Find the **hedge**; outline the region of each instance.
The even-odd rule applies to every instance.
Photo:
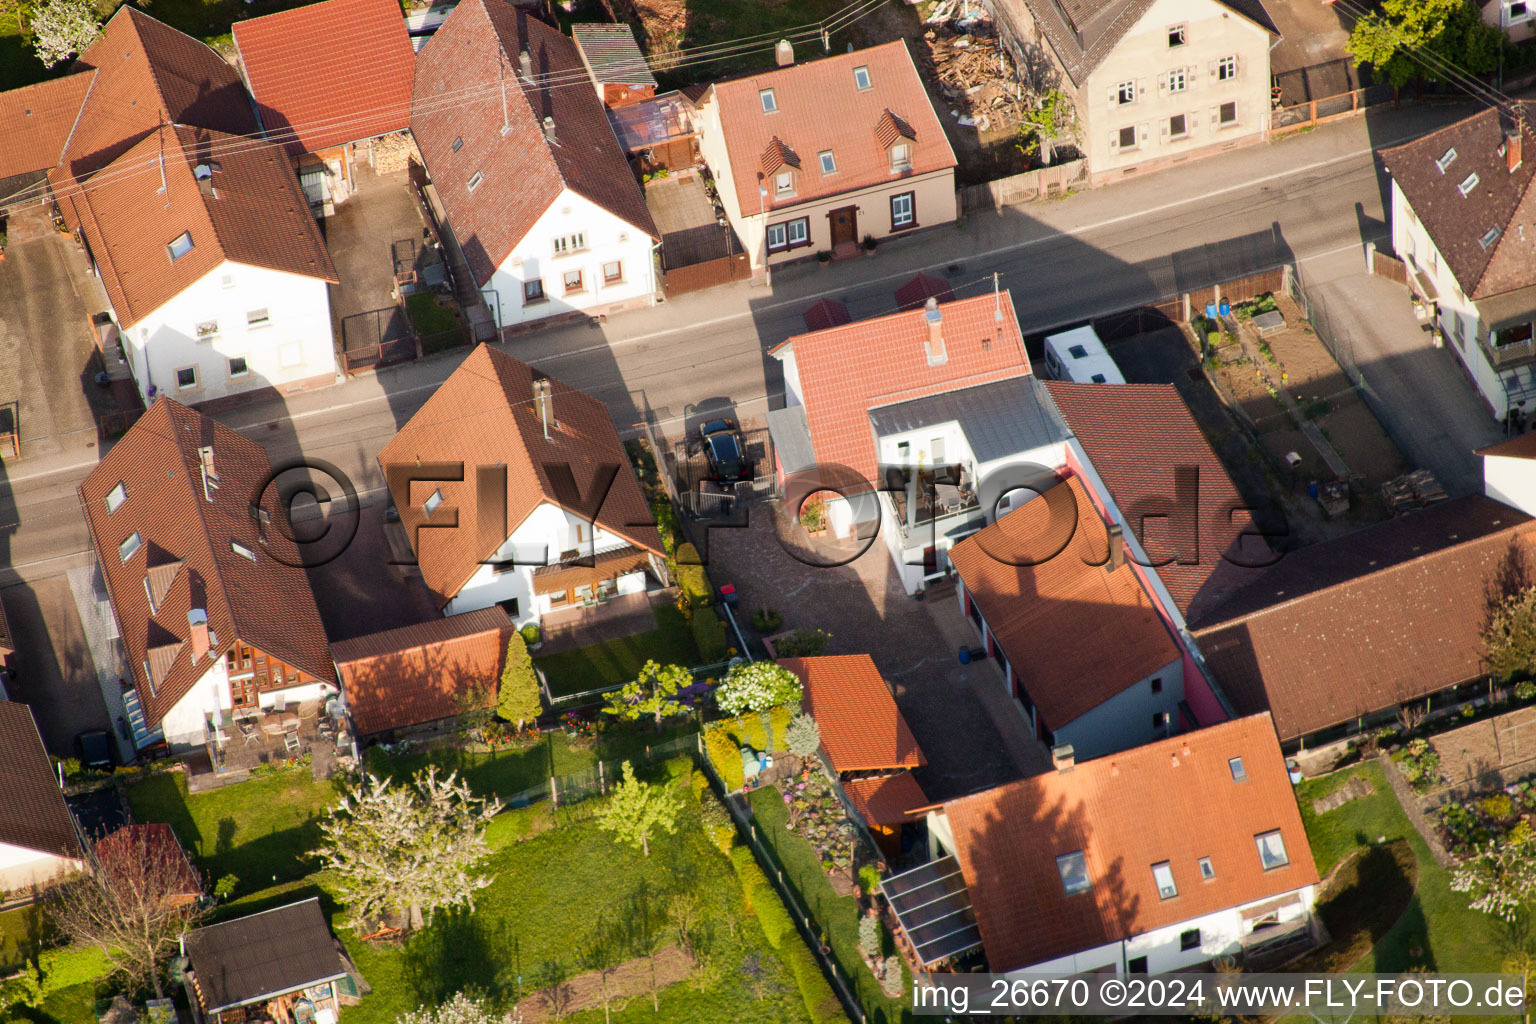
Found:
[[[95,946],[74,946],[44,951],[39,956],[42,976],[42,990],[45,995],[67,988],[88,983],[107,976],[113,969],[105,953]]]
[[[794,941],[777,952],[793,974],[813,1024],[833,1024],[848,1020],[839,1001],[817,963],[802,942]]]
[[[741,789],[745,781],[739,746],[720,724],[712,724],[705,727],[704,736],[706,753],[726,788],[731,793]]]
[[[692,543],[684,543],[678,546],[676,553],[676,570],[678,583],[690,606],[697,609],[707,607],[712,603],[712,589],[696,548]]]
[[[730,646],[726,623],[709,609],[700,609],[692,615],[690,625],[702,664],[715,664],[728,659]]]
[[[773,733],[773,743],[770,749],[769,737],[763,725],[762,716],[758,713],[748,713],[721,723],[727,732],[741,745],[751,746],[754,750],[775,752],[784,749],[783,744],[788,726],[793,716],[792,710],[786,706],[772,708],[769,714]]]

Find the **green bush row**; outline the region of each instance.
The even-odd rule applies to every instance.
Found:
[[[841,1006],[815,959],[800,939],[787,909],[747,847],[739,845],[731,850],[730,857],[738,875],[749,909],[755,913],[766,937],[794,977],[808,1013],[814,1024],[829,1024],[846,1019]]]
[[[676,549],[676,570],[677,582],[689,606],[695,609],[707,607],[712,603],[713,593],[710,583],[695,546],[690,543],[682,543]]]
[[[708,608],[694,611],[690,623],[701,664],[714,664],[725,661],[729,656],[730,646],[726,623]]]
[[[744,776],[738,744],[723,728],[724,723],[712,723],[704,728],[705,751],[720,778],[728,791],[733,792],[741,789],[744,783]]]

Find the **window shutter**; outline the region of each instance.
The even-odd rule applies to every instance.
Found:
[[[1160,134],[1160,139],[1166,141],[1169,136],[1169,127],[1166,119],[1162,124]]]
[[[1149,129],[1147,123],[1143,123],[1138,126],[1138,134],[1140,141],[1145,142],[1147,141],[1149,134]]]
[[[1193,113],[1187,116],[1187,129],[1190,134],[1194,134],[1195,129],[1198,127],[1199,123],[1198,115]]]
[[[1112,150],[1117,150],[1119,147],[1119,131],[1111,131],[1110,148]]]
[[[1117,107],[1119,92],[1118,86],[1111,86],[1108,90],[1108,103],[1111,108]]]
[[[1240,57],[1236,56],[1232,58],[1234,70],[1234,77],[1240,75],[1242,66]]]
[[[1214,107],[1209,109],[1209,119],[1213,126],[1219,126],[1219,107]]]
[[[1136,80],[1136,94],[1138,101],[1147,93],[1148,89],[1146,79],[1143,78]]]
[[[1186,88],[1192,91],[1195,89],[1198,81],[1198,67],[1191,66],[1186,69]]]
[[[1158,92],[1160,96],[1166,93],[1168,86],[1168,76],[1165,74],[1158,74],[1157,81]]]
[[[1208,73],[1211,77],[1215,78],[1218,72],[1218,61],[1212,61],[1208,63]]]

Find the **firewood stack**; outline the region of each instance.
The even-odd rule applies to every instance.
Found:
[[[920,73],[948,101],[951,118],[970,117],[983,132],[992,127],[1008,127],[1020,121],[1028,95],[1018,86],[1011,58],[1000,46],[991,25],[986,22],[970,22],[970,32],[958,31],[948,20],[946,9],[959,5],[941,5],[929,22],[930,26],[924,33],[926,52],[920,50],[918,60]]]

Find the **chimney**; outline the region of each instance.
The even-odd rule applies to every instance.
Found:
[[[1520,167],[1523,159],[1522,146],[1522,133],[1518,126],[1506,136],[1505,147],[1505,152],[1507,171],[1511,174]]]
[[[776,45],[775,50],[775,58],[778,66],[789,66],[794,64],[794,51],[792,43],[787,39],[780,39]]]
[[[1063,744],[1052,747],[1051,751],[1052,763],[1056,771],[1063,772],[1071,770],[1075,764],[1075,754],[1074,747],[1070,744]]]
[[[1118,523],[1110,523],[1107,529],[1108,545],[1108,559],[1106,563],[1106,572],[1114,572],[1125,564],[1123,536],[1122,526]]]
[[[550,425],[553,418],[552,413],[552,393],[549,377],[539,377],[532,381],[533,398],[538,410],[543,429],[545,440],[550,440]]]
[[[936,298],[931,297],[926,300],[924,316],[928,329],[928,340],[924,343],[929,366],[939,366],[947,362],[947,353],[942,331],[942,314],[939,309]]]
[[[531,82],[533,78],[532,71],[532,59],[529,51],[526,47],[520,51],[519,60],[521,77],[526,81]]]
[[[210,161],[199,163],[194,167],[194,176],[198,184],[201,194],[212,197],[217,199],[217,193],[214,187],[213,180],[214,172],[220,171],[221,167],[217,161]]]
[[[192,647],[192,659],[194,664],[210,652],[210,644],[207,611],[202,608],[193,608],[187,613]]]
[[[213,499],[212,492],[218,489],[220,479],[215,469],[214,456],[214,450],[212,446],[202,446],[198,451],[205,499],[211,503]]]
[[[557,144],[555,125],[553,117],[546,115],[543,119],[543,131],[546,141],[551,144]]]

